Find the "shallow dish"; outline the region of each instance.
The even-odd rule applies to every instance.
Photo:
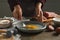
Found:
[[[0,28],[6,28],[12,26],[12,21],[9,19],[4,19],[0,18]]]
[[[37,33],[43,31],[46,27],[46,25],[42,23],[35,21],[23,21],[18,23],[17,24],[18,31],[19,30],[23,32],[30,33]],[[37,27],[36,29],[27,29],[24,27],[24,23],[26,25],[30,24],[38,26]]]

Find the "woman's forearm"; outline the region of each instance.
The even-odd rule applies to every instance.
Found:
[[[43,3],[37,3],[36,6],[36,14],[39,15],[41,13],[39,12],[43,10],[41,8],[42,4]]]
[[[42,4],[43,3],[37,3],[36,8],[36,15],[39,21],[43,21],[42,20],[43,13],[41,8]]]

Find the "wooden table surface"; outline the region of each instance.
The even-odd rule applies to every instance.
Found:
[[[26,35],[28,34],[24,35],[24,33],[21,37],[21,40],[60,40],[60,35],[56,35],[55,32],[41,32],[43,33],[39,33],[34,35],[28,35],[30,34]]]
[[[14,36],[13,36],[9,38],[0,38],[0,40],[14,40]]]

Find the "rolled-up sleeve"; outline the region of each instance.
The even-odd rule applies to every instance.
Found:
[[[36,0],[35,4],[36,3],[42,3],[42,8],[44,4],[45,4],[46,0]]]
[[[37,0],[37,2],[41,2],[43,4],[47,1],[45,0]]]
[[[11,11],[13,11],[15,5],[20,4],[19,1],[20,0],[8,0],[8,3],[10,7]]]

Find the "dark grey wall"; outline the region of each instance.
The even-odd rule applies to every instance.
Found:
[[[60,13],[60,0],[47,0],[46,4],[45,4],[43,9],[46,11],[51,11],[55,12]]]
[[[0,17],[9,16],[13,15],[12,14],[9,8],[9,6],[7,2],[7,0],[0,0]]]
[[[43,8],[44,11],[53,11],[59,13],[60,13],[60,0],[47,0],[47,1]],[[0,17],[7,16],[12,16],[12,12],[10,10],[9,6],[7,2],[7,0],[0,0]]]

